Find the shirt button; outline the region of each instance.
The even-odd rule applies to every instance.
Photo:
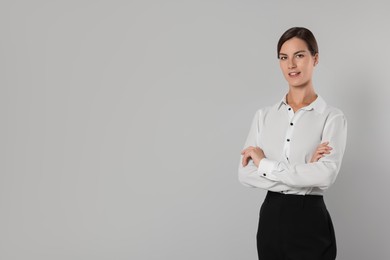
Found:
[[[288,108],[288,110],[291,110],[291,108]]]
[[[266,176],[266,173],[263,173],[263,176]]]
[[[293,124],[294,123],[290,123],[291,127]]]
[[[290,140],[291,139],[287,139],[288,143]]]

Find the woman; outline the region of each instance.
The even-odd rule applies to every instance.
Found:
[[[239,166],[239,180],[244,186],[262,188],[268,190],[266,197],[260,209],[257,237],[257,248],[259,259],[266,260],[288,259],[305,260],[328,260],[336,258],[336,240],[331,218],[326,208],[323,198],[324,191],[333,184],[340,169],[346,144],[347,132],[347,119],[341,110],[335,107],[327,105],[326,101],[313,89],[312,74],[319,60],[319,54],[316,39],[310,30],[300,27],[295,27],[286,31],[279,40],[277,47],[277,53],[282,72],[288,83],[289,89],[280,101],[273,105],[262,108],[256,111],[244,148],[241,153],[241,158]]]

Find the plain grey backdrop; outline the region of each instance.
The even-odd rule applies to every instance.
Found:
[[[259,209],[266,192],[260,189],[247,188],[238,183],[237,170],[240,154],[256,109],[278,102],[288,89],[276,59],[276,44],[281,34],[292,26],[305,26],[313,31],[319,43],[320,61],[314,76],[314,88],[330,104],[343,110],[348,119],[348,141],[341,170],[335,184],[327,191],[325,198],[335,226],[338,244],[338,259],[389,259],[390,209],[388,199],[390,178],[388,153],[390,128],[387,103],[390,92],[390,37],[388,26],[390,20],[386,1],[251,1],[247,0],[233,1],[26,1],[0,1],[0,120],[0,256],[0,260],[23,259],[131,259],[150,260],[159,259],[180,260],[257,259],[255,235],[257,230]]]

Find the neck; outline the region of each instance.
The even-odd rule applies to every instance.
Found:
[[[294,87],[290,86],[286,98],[286,102],[290,105],[300,106],[304,106],[308,105],[314,101],[317,97],[317,95],[314,90],[313,86],[312,86],[301,88]]]

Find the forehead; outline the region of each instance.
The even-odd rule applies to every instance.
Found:
[[[292,38],[283,43],[282,47],[281,45],[280,53],[288,54],[289,53],[293,53],[297,51],[304,50],[308,50],[308,48],[306,42],[303,40],[295,37],[293,38]]]

